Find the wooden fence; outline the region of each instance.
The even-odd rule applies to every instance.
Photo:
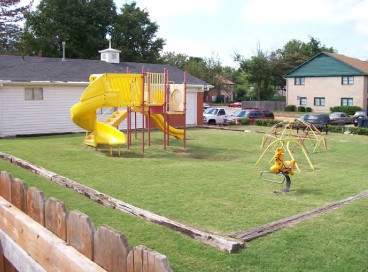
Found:
[[[66,271],[71,272],[82,271],[95,272],[93,271],[161,272],[172,271],[166,256],[142,246],[131,248],[123,233],[104,225],[100,226],[95,230],[93,223],[88,216],[78,211],[68,212],[64,203],[57,199],[52,197],[46,200],[44,193],[35,187],[28,188],[24,181],[13,177],[10,173],[2,171],[0,175],[0,272],[25,271]]]
[[[286,102],[284,101],[242,101],[242,107],[243,109],[248,108],[256,108],[267,109],[271,111],[284,111],[284,110],[286,106]]]

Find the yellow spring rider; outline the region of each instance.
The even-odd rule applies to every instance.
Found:
[[[294,167],[296,163],[295,159],[291,159],[290,161],[284,161],[284,151],[282,147],[280,147],[276,149],[274,156],[272,160],[274,160],[274,165],[270,167],[269,171],[262,171],[260,175],[260,178],[265,181],[273,182],[275,183],[282,184],[286,181],[286,186],[280,193],[288,192],[290,188],[291,182],[289,175],[294,175]],[[266,173],[273,173],[283,178],[281,182],[269,179],[264,178],[262,175]],[[275,192],[273,193],[277,193],[279,192]]]

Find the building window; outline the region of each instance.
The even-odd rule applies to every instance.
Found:
[[[298,77],[294,79],[294,84],[297,85],[305,85],[305,78],[303,77]]]
[[[315,97],[314,100],[314,106],[325,106],[325,98],[323,97]]]
[[[354,77],[342,77],[342,85],[353,85],[354,83]]]
[[[112,54],[111,57],[111,59],[115,60],[116,58],[117,60],[117,54]]]
[[[300,97],[300,105],[302,106],[306,106],[307,104],[307,98],[305,97]]]
[[[106,54],[104,53],[102,53],[101,58],[103,60],[107,59],[106,58]]]
[[[25,100],[43,100],[43,88],[25,88]]]
[[[341,106],[353,106],[353,98],[341,98]]]

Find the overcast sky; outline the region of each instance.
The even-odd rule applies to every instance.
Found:
[[[148,11],[151,19],[160,26],[157,36],[166,40],[165,52],[185,53],[190,56],[203,57],[217,56],[226,65],[237,66],[232,57],[236,52],[247,58],[252,56],[258,46],[264,51],[269,52],[283,47],[289,41],[293,39],[309,42],[309,35],[317,39],[324,45],[337,49],[338,53],[363,60],[368,60],[368,0],[311,0],[307,1],[295,0],[183,0],[179,1],[171,0],[134,0],[139,7]],[[133,1],[119,0],[114,0],[119,10],[124,3]]]

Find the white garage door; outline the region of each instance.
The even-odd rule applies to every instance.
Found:
[[[186,118],[186,124],[189,125],[197,125],[197,93],[188,93],[187,91],[186,98],[187,105]]]

